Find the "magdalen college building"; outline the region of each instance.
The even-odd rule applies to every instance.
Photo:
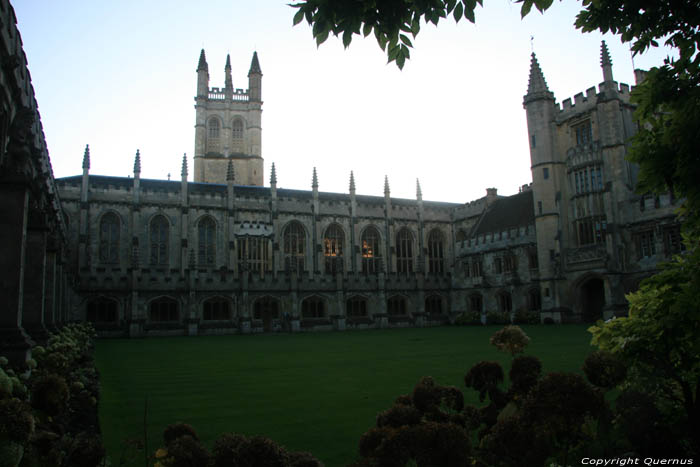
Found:
[[[54,179],[35,98],[13,10],[6,0],[0,0],[1,32],[0,206],[3,309],[0,313],[1,353],[21,353],[34,342],[41,342],[49,332],[69,321],[91,321],[102,336],[204,335],[270,332],[296,332],[430,326],[453,323],[463,312],[485,316],[493,310],[511,316],[525,311],[545,322],[582,322],[626,313],[626,295],[683,246],[674,212],[678,202],[670,196],[643,196],[635,192],[637,167],[624,158],[636,128],[628,85],[616,83],[605,42],[601,47],[601,83],[558,104],[533,53],[524,104],[528,129],[514,129],[529,141],[532,179],[513,196],[498,196],[496,188],[486,188],[484,197],[463,204],[424,200],[417,181],[415,200],[391,197],[390,180],[403,174],[386,174],[383,197],[356,194],[353,172],[348,174],[348,186],[321,191],[323,179],[309,166],[310,190],[280,189],[274,163],[266,167],[262,149],[263,72],[257,52],[252,54],[246,89],[233,88],[230,59],[226,57],[224,87],[210,87],[207,58],[203,49],[197,61],[193,158],[182,157],[181,180],[141,179],[141,154],[134,154],[133,177],[90,173],[90,161],[102,156],[88,149],[76,156],[76,176]]]

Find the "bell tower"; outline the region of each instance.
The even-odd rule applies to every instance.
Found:
[[[262,74],[257,53],[254,52],[248,74],[248,89],[234,88],[230,56],[227,56],[225,67],[225,84],[223,88],[209,87],[209,73],[204,48],[200,54],[197,70],[197,91],[195,99],[196,120],[195,125],[194,182],[225,184],[228,165],[231,161],[236,177],[236,183],[242,185],[262,186],[264,178],[264,163],[261,153],[261,123],[262,103],[261,94]]]

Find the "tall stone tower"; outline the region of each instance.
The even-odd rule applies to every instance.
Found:
[[[195,99],[196,118],[195,129],[194,182],[225,184],[229,162],[232,162],[234,175],[236,184],[262,186],[264,178],[264,163],[261,153],[261,115],[262,111],[261,88],[262,74],[257,54],[254,52],[248,74],[248,89],[234,88],[231,70],[230,56],[227,56],[225,68],[225,85],[223,89],[215,87],[209,89],[209,73],[204,49],[202,49],[197,69],[197,93]]]

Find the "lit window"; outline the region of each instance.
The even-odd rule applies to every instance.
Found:
[[[332,224],[326,231],[324,238],[325,273],[330,274],[342,273],[343,269],[343,246],[344,236],[342,228],[337,224]]]
[[[362,272],[365,274],[375,274],[379,272],[381,264],[380,241],[379,232],[373,227],[368,227],[363,233],[361,238],[362,252]]]

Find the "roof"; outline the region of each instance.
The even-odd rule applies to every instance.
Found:
[[[526,190],[522,192],[508,197],[499,198],[488,206],[472,234],[472,237],[488,233],[505,231],[510,229],[532,224],[535,217],[533,202],[533,194],[532,190]]]

